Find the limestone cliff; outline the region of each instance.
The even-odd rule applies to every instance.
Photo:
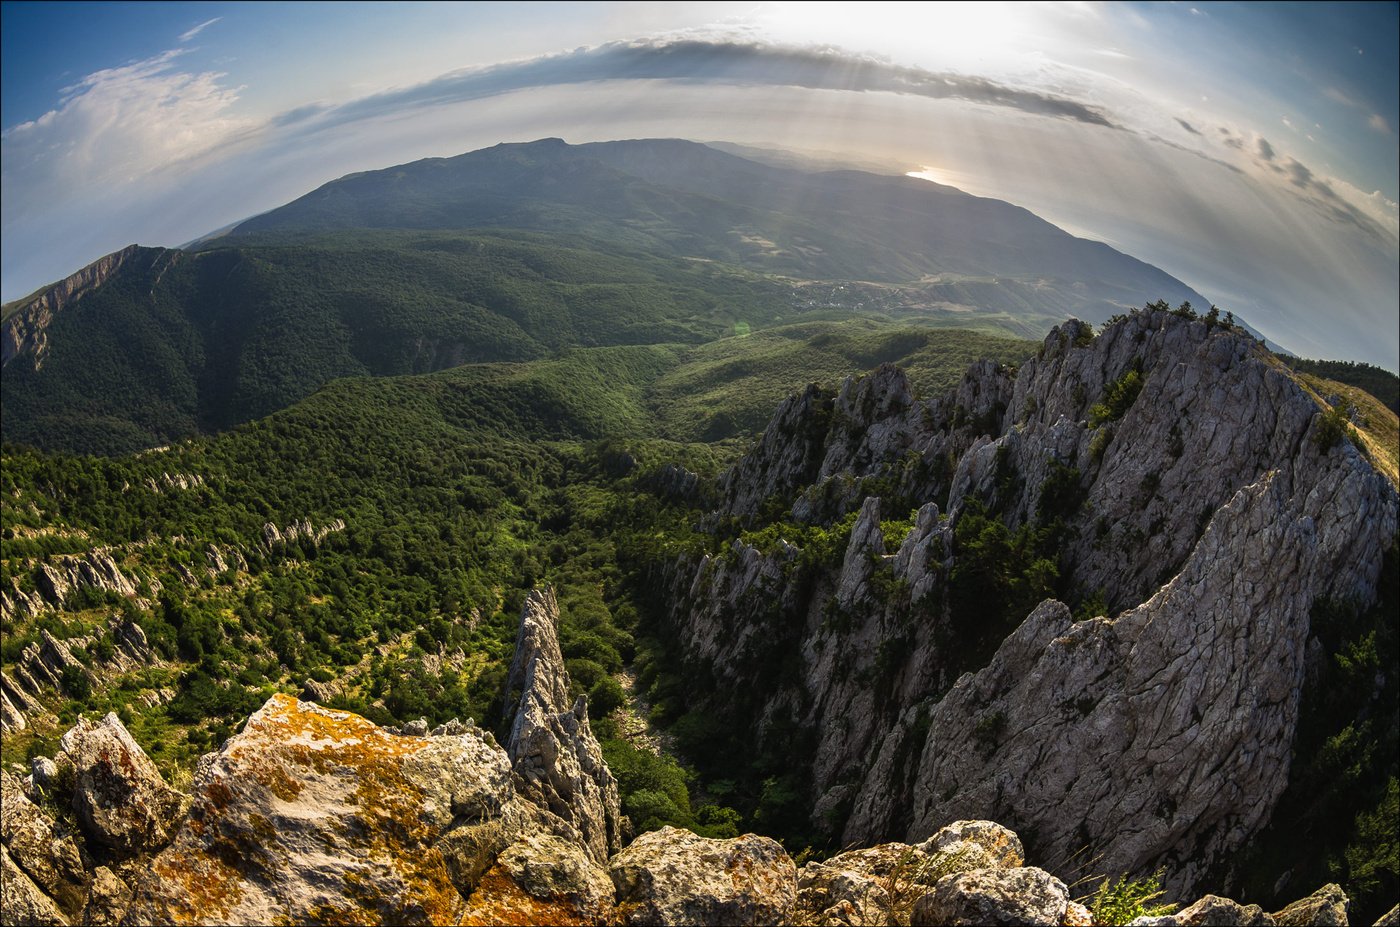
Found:
[[[525,602],[506,692],[521,694],[512,716],[507,749],[523,795],[576,828],[581,842],[594,860],[601,863],[621,847],[623,826],[617,785],[588,724],[586,697],[569,698],[569,679],[558,642],[559,609],[552,589],[531,591]]]
[[[48,329],[59,313],[108,280],[125,266],[139,264],[150,270],[158,264],[168,265],[176,260],[180,252],[166,249],[130,245],[92,263],[66,278],[17,303],[5,307],[5,316],[0,325],[0,366],[8,365],[16,357],[31,356],[36,368],[42,365],[48,342]]]
[[[841,842],[922,839],[954,817],[990,817],[1033,830],[1036,851],[1056,866],[1087,845],[1115,872],[1167,867],[1174,888],[1185,893],[1264,825],[1287,780],[1315,602],[1325,597],[1374,602],[1384,552],[1396,536],[1397,491],[1351,442],[1322,440],[1323,404],[1258,343],[1242,332],[1160,309],[1127,316],[1098,335],[1076,321],[1059,327],[1019,372],[976,364],[952,395],[918,401],[899,371],[887,367],[830,395],[814,387],[784,404],[755,448],[720,481],[724,501],[711,526],[763,523],[785,508],[791,541],[760,549],[739,537],[723,555],[681,560],[670,573],[671,627],[717,711],[738,704],[760,727],[784,714],[812,732],[812,820],[842,826]],[[1075,623],[1065,605],[1050,601],[1002,626],[995,601],[971,596],[950,578],[977,565],[960,554],[957,527],[971,512],[1054,536],[1057,585],[1073,603],[1102,602],[1109,617]],[[842,558],[812,569],[804,525],[852,524]],[[914,522],[897,546],[886,542],[882,519]]]

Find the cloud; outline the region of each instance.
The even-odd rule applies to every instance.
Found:
[[[281,126],[301,122],[326,127],[400,111],[409,107],[459,103],[526,89],[614,80],[652,80],[734,86],[779,86],[854,92],[880,92],[971,102],[1104,127],[1119,128],[1100,108],[1063,96],[953,72],[935,72],[850,53],[831,47],[786,47],[755,42],[672,38],[617,42],[516,62],[452,72],[421,84],[379,93],[335,107],[306,107],[277,117]]]
[[[1190,123],[1178,117],[1174,117],[1176,122],[1186,131],[1196,136],[1200,136],[1203,134]]]
[[[1275,152],[1272,146],[1266,139],[1261,136],[1256,139],[1256,148],[1259,157],[1266,162],[1272,162],[1275,157]]]
[[[127,184],[215,151],[252,128],[253,124],[230,114],[239,91],[220,85],[220,73],[184,73],[174,67],[182,51],[174,50],[124,66],[95,72],[67,89],[56,110],[0,132],[0,150],[3,154],[0,184],[5,202],[5,228],[8,235],[15,221],[34,209],[42,209],[52,200],[94,195],[105,188]]]
[[[178,41],[183,44],[190,41],[206,28],[220,21],[224,17],[215,17],[199,24],[188,30],[180,35]]]
[[[1384,117],[1377,113],[1371,115],[1368,120],[1368,125],[1373,129],[1384,134],[1388,134],[1392,131],[1389,123]]]

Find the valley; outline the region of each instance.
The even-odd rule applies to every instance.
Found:
[[[146,876],[214,866],[227,922],[295,904],[299,920],[685,919],[640,883],[644,853],[724,856],[793,883],[789,898],[729,915],[782,923],[837,915],[836,859],[888,896],[878,922],[907,923],[968,857],[1023,875],[1027,858],[1074,884],[1084,911],[1113,877],[1157,885],[1183,907],[1210,892],[1277,909],[1337,882],[1357,923],[1371,923],[1395,904],[1400,719],[1396,707],[1400,431],[1385,370],[1280,359],[1249,329],[1158,269],[1064,233],[1019,208],[906,178],[779,168],[666,139],[573,146],[547,139],[349,176],[186,250],[133,248],[5,309],[0,700],[6,785],[82,847],[65,883],[6,833],[6,854],[66,921],[92,916],[99,868],[122,883],[126,918],[180,921],[200,907],[195,888]],[[395,872],[361,870],[330,903],[267,820],[305,820],[254,789],[247,805],[220,795],[262,775],[275,797],[331,795]],[[156,787],[148,840],[117,839],[80,812],[91,788],[52,778],[109,734]],[[570,906],[527,883],[532,857],[562,868]],[[282,748],[278,725],[304,730],[329,760]],[[336,763],[385,788],[342,794]],[[424,829],[376,829],[402,803]],[[916,858],[923,869],[917,899],[894,875]],[[464,795],[438,796],[424,775],[456,780]],[[1063,883],[1054,924],[1072,917]],[[307,838],[331,847],[336,824]],[[406,876],[393,860],[429,859]]]

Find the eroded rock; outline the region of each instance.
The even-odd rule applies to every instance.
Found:
[[[127,855],[157,850],[170,841],[189,798],[167,786],[156,767],[112,712],[96,724],[82,719],[60,739],[61,750],[75,767],[73,807],[88,837],[118,853]]]
[[[509,767],[504,753],[475,733],[451,737],[423,738],[394,735],[353,714],[322,708],[278,694],[250,718],[244,730],[200,763],[193,786],[194,806],[174,843],[154,859],[149,876],[138,885],[126,922],[230,924],[269,923],[288,917],[299,922],[434,924],[454,923],[464,912],[465,902],[438,842],[455,828],[490,821],[512,797]]]
[[[1004,869],[982,869],[948,876],[940,880],[934,890],[920,897],[914,904],[912,922],[922,924],[955,925],[980,925],[984,927],[1031,925],[1038,927],[1059,927],[1063,921],[1069,904],[1068,892],[1063,882],[1043,870],[1032,866]]]
[[[642,835],[610,861],[609,869],[617,894],[619,920],[625,925],[663,925],[774,925],[789,922],[794,908],[797,869],[777,841],[751,834],[727,840],[700,837],[688,831],[667,827]]]
[[[622,844],[622,818],[616,781],[607,766],[588,722],[586,700],[569,698],[569,679],[558,643],[558,605],[552,590],[536,590],[526,596],[512,665],[508,678],[507,693],[519,693],[507,748],[523,796],[576,828],[594,861],[603,864]]]

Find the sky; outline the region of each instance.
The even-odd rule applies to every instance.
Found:
[[[1400,367],[1400,3],[484,3],[2,3],[0,16],[0,297],[14,300],[130,243],[175,246],[283,203],[347,173],[547,136],[577,143],[621,138],[678,137],[827,153],[883,165],[1023,206],[1077,235],[1100,240],[1165,269],[1296,354]]]

